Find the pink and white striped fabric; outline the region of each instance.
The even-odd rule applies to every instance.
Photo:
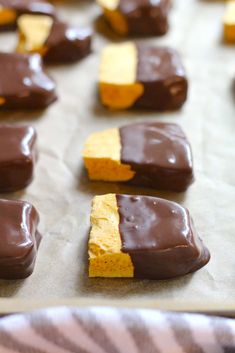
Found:
[[[129,353],[224,353],[235,353],[235,320],[200,315],[165,312],[153,310],[121,309],[106,307],[80,308],[55,308],[39,311],[29,314],[11,316],[0,319],[0,353]]]

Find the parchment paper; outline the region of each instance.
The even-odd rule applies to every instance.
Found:
[[[169,34],[159,39],[145,39],[155,43],[175,47],[181,52],[183,61],[186,67],[190,83],[190,92],[188,101],[181,111],[163,114],[147,112],[110,112],[100,106],[97,96],[96,85],[101,48],[112,39],[118,41],[116,37],[107,32],[108,36],[96,33],[94,41],[93,53],[81,62],[73,65],[56,66],[47,68],[58,84],[59,100],[46,111],[33,113],[22,112],[14,113],[1,113],[1,122],[32,124],[37,129],[38,135],[39,160],[36,166],[35,179],[28,189],[23,192],[1,196],[7,198],[28,200],[36,206],[41,215],[40,230],[43,235],[34,273],[28,279],[21,281],[0,281],[0,304],[17,307],[17,299],[25,299],[25,305],[34,300],[40,300],[45,303],[47,299],[84,298],[95,304],[97,299],[105,301],[112,299],[127,303],[146,301],[154,301],[159,302],[169,299],[172,306],[176,308],[180,301],[184,301],[185,306],[191,301],[208,302],[215,301],[219,303],[233,301],[235,286],[235,142],[235,104],[232,87],[235,71],[235,47],[223,45],[221,38],[222,28],[223,2],[191,0],[175,0],[171,15],[171,27]],[[90,204],[93,196],[109,192],[155,195],[179,202],[189,208],[199,233],[211,252],[212,258],[208,265],[196,273],[175,280],[157,281],[123,279],[89,279],[87,275],[87,242],[89,227]],[[83,167],[81,152],[86,137],[92,132],[129,123],[147,120],[176,122],[182,126],[191,142],[193,148],[196,180],[187,193],[175,194],[113,184],[89,182]],[[92,1],[61,2],[58,7],[62,18],[76,24],[91,25],[103,32],[106,28],[98,18],[101,10]],[[0,50],[13,50],[16,40],[15,34],[1,34],[0,35]],[[12,298],[5,302],[4,297]]]

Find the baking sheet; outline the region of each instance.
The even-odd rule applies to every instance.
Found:
[[[160,39],[152,38],[145,41],[176,47],[181,52],[190,82],[190,92],[188,101],[182,110],[174,113],[159,114],[151,112],[109,112],[100,106],[97,97],[96,86],[100,49],[111,40],[119,41],[106,28],[99,19],[100,11],[93,1],[60,2],[59,9],[61,16],[74,24],[93,25],[106,35],[96,33],[92,54],[78,64],[48,67],[49,71],[58,83],[59,100],[46,111],[33,113],[22,112],[14,113],[0,113],[1,122],[32,124],[38,131],[39,160],[36,166],[35,179],[28,189],[22,192],[1,196],[16,199],[28,200],[36,206],[41,215],[40,230],[43,235],[34,273],[28,279],[21,281],[0,281],[0,309],[15,310],[22,308],[43,306],[52,303],[70,304],[87,303],[97,304],[115,302],[120,304],[177,308],[191,309],[193,301],[197,308],[205,308],[205,302],[214,303],[214,308],[222,309],[226,302],[231,310],[234,302],[235,276],[235,217],[235,104],[232,88],[235,73],[234,46],[224,46],[221,39],[221,20],[224,4],[219,2],[192,0],[175,0],[171,15],[171,28],[168,34]],[[87,240],[89,229],[89,218],[91,198],[95,195],[109,192],[154,195],[179,202],[189,208],[199,233],[210,250],[212,257],[210,263],[200,271],[175,280],[157,281],[126,279],[88,279],[87,274]],[[134,122],[151,121],[176,122],[182,126],[192,144],[196,176],[196,181],[187,193],[177,194],[105,183],[89,182],[83,167],[81,156],[82,147],[87,136],[94,131]],[[13,33],[0,34],[0,50],[8,50],[14,48],[16,38]]]

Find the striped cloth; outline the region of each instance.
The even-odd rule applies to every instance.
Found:
[[[71,308],[55,308],[43,310],[30,314],[10,316],[0,319],[0,353],[98,353],[158,353],[162,352],[177,353],[223,353],[235,353],[235,320],[191,314],[181,314],[152,310],[120,309],[105,307],[92,307],[83,309]]]

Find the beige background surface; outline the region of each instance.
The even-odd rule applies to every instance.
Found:
[[[221,20],[224,4],[219,2],[192,0],[175,0],[171,15],[171,28],[168,35],[159,39],[150,39],[153,43],[169,45],[179,49],[186,67],[190,83],[189,100],[182,110],[174,113],[160,114],[145,112],[122,112],[110,113],[99,105],[96,90],[96,84],[100,50],[110,39],[100,34],[95,34],[93,52],[89,57],[77,64],[70,66],[49,67],[49,71],[58,83],[59,100],[46,111],[32,114],[27,112],[0,114],[2,122],[17,123],[31,123],[38,130],[38,143],[40,158],[36,167],[35,180],[25,192],[2,196],[16,199],[20,198],[32,202],[40,212],[41,217],[40,230],[43,235],[34,274],[24,281],[0,281],[0,296],[11,298],[14,302],[0,299],[0,306],[12,305],[17,306],[15,299],[26,299],[26,307],[29,300],[42,300],[58,298],[63,302],[64,298],[88,298],[93,304],[98,299],[104,300],[113,299],[130,303],[142,300],[154,302],[161,306],[161,300],[170,300],[171,306],[176,307],[181,300],[187,306],[188,301],[209,302],[213,301],[220,302],[233,301],[235,286],[235,142],[235,103],[232,91],[232,85],[235,74],[235,47],[223,45],[221,39]],[[163,197],[180,202],[190,209],[199,233],[210,250],[212,257],[209,265],[196,273],[175,280],[163,281],[107,279],[88,279],[87,274],[87,258],[86,247],[89,224],[90,203],[93,195],[107,192],[130,193],[141,193]],[[143,120],[168,121],[179,123],[183,128],[191,141],[194,154],[196,181],[186,194],[162,193],[114,184],[89,182],[83,169],[81,154],[83,143],[89,133],[97,130]],[[97,25],[96,19],[100,12],[93,1],[72,1],[58,7],[62,17],[75,24]],[[0,50],[9,50],[13,49],[16,38],[13,34],[0,34]]]

